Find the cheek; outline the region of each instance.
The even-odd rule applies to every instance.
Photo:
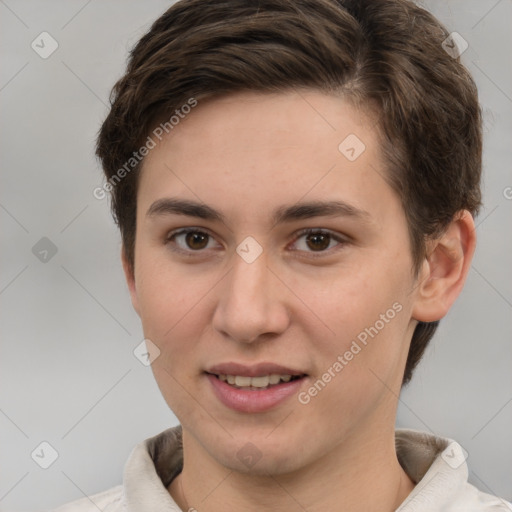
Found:
[[[192,272],[185,273],[177,266],[149,258],[145,259],[142,251],[139,261],[137,280],[137,294],[141,319],[145,335],[160,347],[160,349],[167,352],[188,346],[185,342],[201,325],[200,319],[204,316],[204,310],[206,303],[205,296],[211,287],[210,280],[203,279],[199,276],[194,277]]]
[[[140,279],[138,289],[139,303],[144,336],[156,344],[160,351],[160,355],[151,365],[155,380],[165,400],[170,408],[182,422],[193,424],[206,421],[201,403],[201,398],[195,392],[198,383],[197,362],[200,358],[200,341],[203,337],[204,330],[208,327],[209,309],[211,305],[208,300],[208,291],[211,287],[210,280],[190,277],[190,272],[186,276],[175,267],[165,264],[160,265],[154,261],[145,267],[141,266],[139,275]]]
[[[363,269],[349,269],[340,274],[338,278],[328,283],[328,290],[317,294],[314,307],[325,320],[325,324],[336,334],[332,337],[344,341],[356,338],[361,332],[363,339],[365,330],[377,324],[378,332],[386,330],[395,318],[398,306],[392,307],[396,303],[403,303],[405,294],[404,275],[394,275],[393,270],[382,266],[374,270],[368,265]],[[380,315],[384,315],[383,320]]]
[[[340,431],[362,421],[373,414],[379,408],[379,404],[393,402],[395,395],[389,391],[395,389],[403,371],[402,364],[406,346],[403,342],[407,324],[405,309],[399,301],[391,302],[395,295],[380,296],[378,302],[374,294],[373,301],[362,301],[349,308],[343,308],[338,316],[337,335],[330,343],[327,339],[316,352],[318,372],[301,398],[303,403],[308,400],[311,414],[326,419],[325,427],[331,436],[338,436]]]
[[[353,269],[329,284],[328,292],[316,296],[315,307],[330,330],[327,335],[320,338],[315,350],[318,357],[316,367],[318,375],[322,375],[329,371],[337,376],[331,380],[338,382],[333,387],[341,386],[346,390],[350,389],[350,395],[356,400],[360,393],[359,387],[379,383],[378,376],[386,380],[397,370],[404,351],[407,347],[406,337],[409,320],[410,299],[406,291],[409,277],[403,270],[397,272],[397,268],[408,268],[395,264],[384,265],[382,259],[376,269],[369,264],[357,269]]]

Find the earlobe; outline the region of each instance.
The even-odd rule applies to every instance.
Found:
[[[140,316],[136,286],[135,280],[134,269],[126,256],[126,252],[124,246],[121,249],[121,258],[126,281],[130,293],[132,304],[136,312]]]
[[[462,289],[469,271],[476,244],[476,233],[472,215],[464,209],[454,219],[440,237],[429,242],[427,253],[418,280],[416,294],[416,299],[412,314],[413,318],[419,321],[428,322],[439,320],[444,317],[460,293]]]

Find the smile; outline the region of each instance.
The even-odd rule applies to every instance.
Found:
[[[210,391],[220,405],[240,413],[261,413],[272,410],[285,403],[288,398],[299,393],[308,378],[307,374],[278,365],[264,363],[253,366],[248,366],[232,363],[215,366],[209,369],[204,374],[209,384]]]
[[[269,388],[277,386],[282,383],[286,383],[302,378],[298,375],[282,374],[271,374],[253,377],[238,375],[212,374],[221,381],[226,383],[235,388],[255,391]]]

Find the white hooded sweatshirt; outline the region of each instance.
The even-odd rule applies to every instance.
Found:
[[[395,512],[512,512],[512,504],[502,499],[482,492],[468,482],[468,469],[462,447],[453,440],[410,429],[396,429],[395,434],[395,442],[398,460],[405,471],[416,485],[414,489]],[[147,439],[133,449],[124,468],[123,483],[106,491],[71,502],[58,508],[54,512],[153,512],[183,512],[172,498],[167,489],[171,481],[181,472],[183,460],[181,426],[168,429],[153,437]]]

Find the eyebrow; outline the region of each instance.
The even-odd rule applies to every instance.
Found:
[[[366,211],[358,208],[343,201],[313,201],[297,203],[290,206],[281,206],[274,210],[272,217],[273,225],[316,217],[327,216],[335,217],[339,216],[344,217],[349,217],[366,222],[371,222],[371,215]],[[218,221],[225,223],[226,220],[224,215],[208,205],[194,201],[174,198],[163,198],[154,202],[149,208],[146,214],[147,217],[152,217],[170,215],[179,215],[195,217],[210,221]]]

